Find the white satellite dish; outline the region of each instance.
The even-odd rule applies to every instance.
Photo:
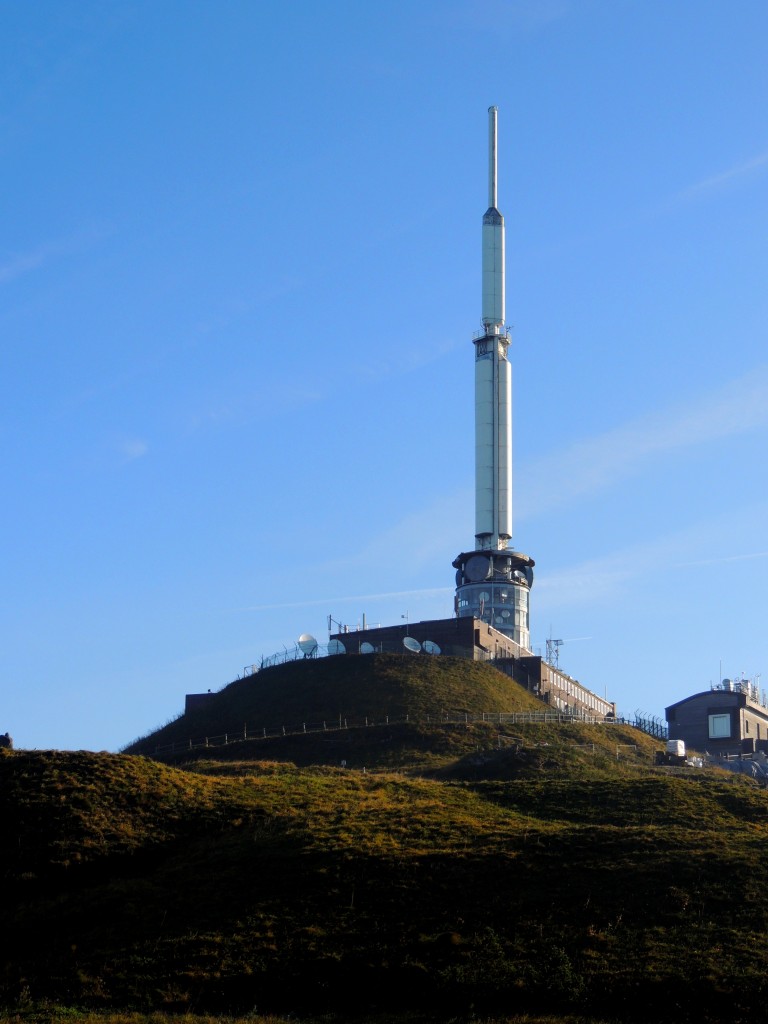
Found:
[[[407,636],[403,640],[403,646],[409,651],[413,653],[421,653],[421,644],[414,638]]]
[[[328,655],[346,654],[346,649],[342,642],[337,639],[331,639],[327,646],[327,651]]]
[[[437,655],[441,654],[441,648],[437,643],[430,640],[425,640],[422,645],[424,651],[428,654],[433,655]]]
[[[360,644],[360,654],[369,654],[374,653],[375,649],[373,645],[369,642],[366,641]]]
[[[299,649],[301,650],[305,658],[313,657],[317,653],[318,647],[318,642],[314,636],[307,633],[305,633],[300,635],[298,642]]]

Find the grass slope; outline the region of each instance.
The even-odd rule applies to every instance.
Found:
[[[445,712],[473,715],[520,710],[542,710],[542,704],[523,688],[490,665],[457,658],[376,654],[365,656],[339,656],[295,662],[263,670],[255,676],[234,682],[212,696],[204,708],[185,715],[129,745],[124,752],[154,754],[156,746],[209,736],[242,732],[245,723],[252,730],[281,728],[301,729],[303,724],[338,723],[340,717],[361,722],[365,719],[403,721],[408,717],[425,721]]]
[[[46,999],[93,1008],[246,1013],[253,1010],[337,1016],[431,1014],[441,1019],[474,1013],[593,1015],[612,1020],[742,1020],[763,1006],[766,996],[768,885],[768,804],[764,791],[713,770],[679,775],[648,767],[651,744],[630,729],[524,726],[509,741],[433,765],[431,779],[274,763],[198,763],[192,772],[125,755],[1,752],[0,809],[6,826],[0,860],[6,895],[0,911],[2,934],[14,937],[1,962],[0,995],[10,1008]]]

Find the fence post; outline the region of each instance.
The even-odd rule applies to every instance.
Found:
[[[303,730],[305,734],[306,732],[306,723],[303,723]]]
[[[266,729],[264,726],[263,731],[263,738],[266,738]]]
[[[285,736],[286,734],[285,727],[283,724],[282,729],[282,735]]]

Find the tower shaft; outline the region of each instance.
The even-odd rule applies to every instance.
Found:
[[[512,383],[511,365],[507,357],[510,339],[507,335],[488,331],[475,342],[475,533],[478,547],[497,550],[506,548],[512,534],[512,460],[511,437]]]
[[[511,339],[505,324],[505,221],[497,206],[498,182],[497,107],[489,107],[488,185],[489,205],[482,219],[482,332],[474,338],[475,356],[475,550],[461,554],[452,562],[456,570],[456,603],[458,615],[479,617],[508,636],[525,649],[530,647],[529,615],[529,594],[533,579],[533,559],[511,548],[512,528],[512,374],[509,353]]]
[[[482,321],[485,334],[475,340],[475,448],[476,487],[475,532],[478,548],[504,549],[512,534],[512,455],[511,448],[512,410],[511,367],[508,357],[510,339],[505,327],[505,235],[504,218],[497,208],[498,133],[497,128],[498,109],[492,106],[489,110],[489,207],[482,219]]]

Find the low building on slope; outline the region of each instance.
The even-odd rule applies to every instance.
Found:
[[[667,707],[666,714],[669,738],[683,740],[687,748],[718,755],[763,752],[768,753],[768,707],[765,696],[754,683],[746,679],[735,680],[725,679],[721,683],[712,685],[708,690],[694,694]]]

